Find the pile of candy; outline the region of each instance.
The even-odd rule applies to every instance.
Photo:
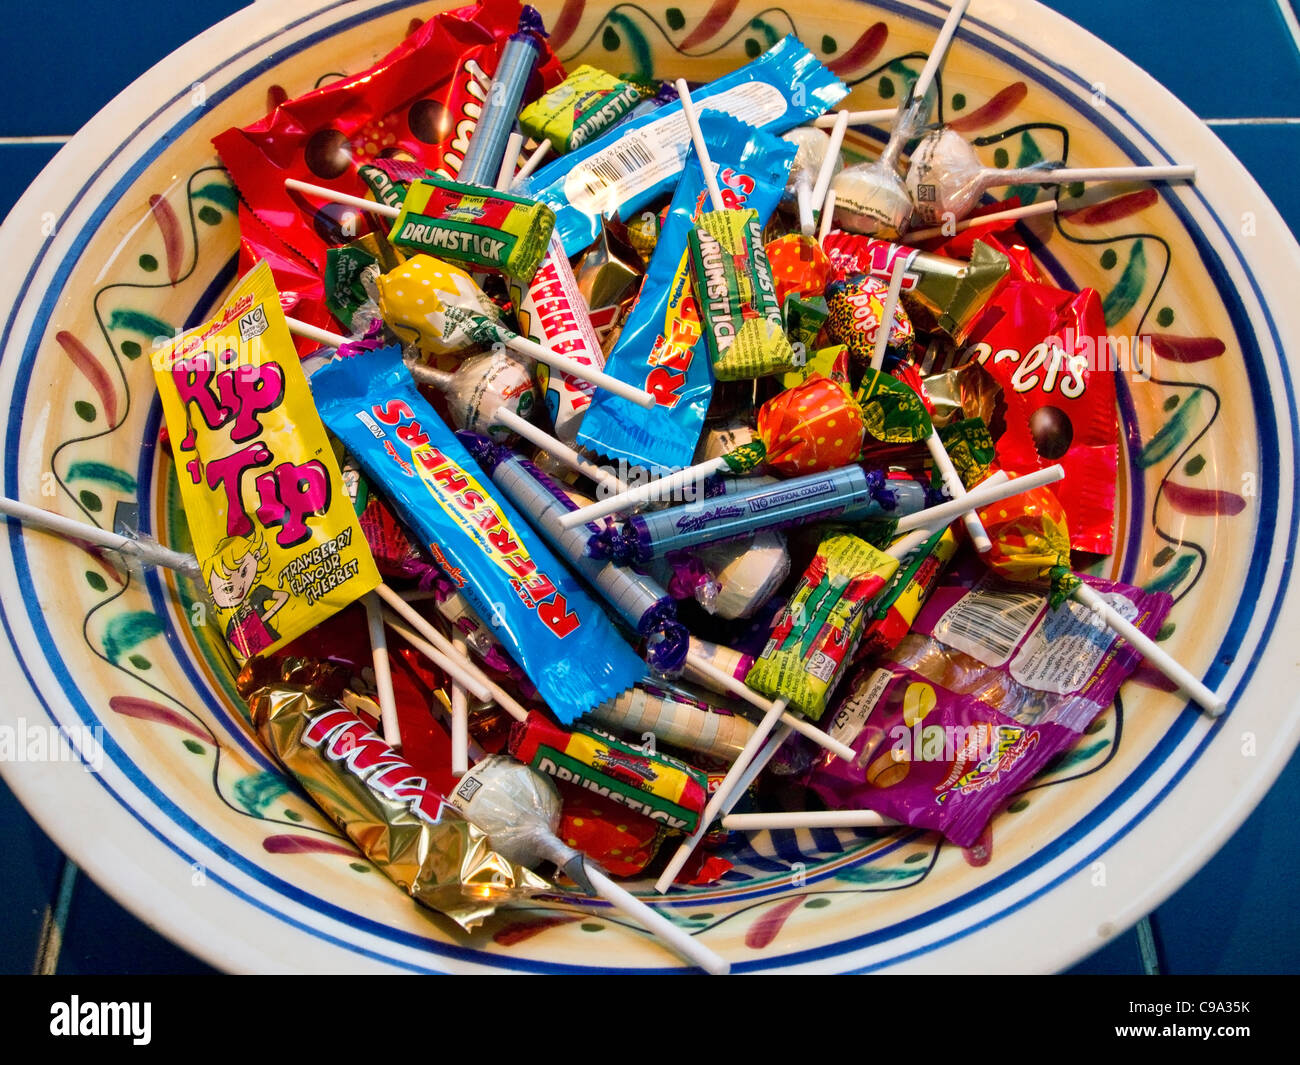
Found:
[[[728,965],[608,878],[651,876],[661,892],[722,877],[729,831],[800,825],[918,825],[966,847],[1020,786],[1081,735],[1144,656],[1212,713],[1219,700],[1154,644],[1171,599],[1075,572],[1072,555],[1111,552],[1119,449],[1113,371],[1088,364],[1105,329],[1097,292],[1065,292],[1045,281],[1014,228],[1024,209],[989,213],[980,198],[991,185],[1189,178],[1186,168],[986,171],[957,131],[927,128],[933,80],[966,4],[958,3],[897,111],[866,116],[892,132],[878,161],[843,166],[846,87],[793,36],[714,83],[645,84],[586,66],[564,71],[535,11],[512,0],[483,1],[432,17],[372,69],[312,91],[214,142],[241,195],[243,277],[215,317],[156,352],[154,366],[195,558],[117,536],[107,545],[199,577],[234,657],[256,735],[332,819],[410,895],[470,928],[501,903],[554,890],[561,876],[632,914],[671,948],[712,972]],[[51,516],[6,502],[8,512],[49,525]]]

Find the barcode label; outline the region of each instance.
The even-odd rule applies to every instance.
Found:
[[[690,134],[684,116],[679,112],[656,118],[575,164],[563,177],[563,200],[590,214],[612,213],[625,203],[665,182],[673,180],[681,173],[690,143]],[[786,96],[779,88],[760,82],[747,82],[706,98],[708,103],[698,101],[701,107],[724,112],[754,128],[761,128],[778,120],[787,111]]]
[[[1017,588],[992,578],[984,578],[943,614],[932,630],[935,639],[978,660],[988,666],[1001,666],[1007,661],[1041,615],[1047,603],[1046,597],[1038,593]]]
[[[648,149],[638,140],[631,140],[617,149],[598,158],[586,166],[582,175],[584,191],[590,196],[594,196],[606,188],[629,176],[638,169],[651,165],[653,159]]]

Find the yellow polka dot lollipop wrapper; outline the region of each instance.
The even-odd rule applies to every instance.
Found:
[[[472,316],[497,320],[500,313],[467,272],[455,266],[427,255],[415,255],[406,262],[378,278],[379,306],[386,323],[406,343],[415,343],[426,358],[461,350],[477,343],[468,330]]]

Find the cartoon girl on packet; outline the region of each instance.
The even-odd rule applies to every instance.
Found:
[[[225,632],[228,641],[245,659],[276,643],[280,636],[268,621],[289,599],[289,593],[258,583],[269,568],[269,551],[259,531],[248,537],[239,536],[222,539],[204,566],[205,584],[216,607],[221,611],[234,610]]]

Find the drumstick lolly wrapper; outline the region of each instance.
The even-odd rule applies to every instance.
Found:
[[[264,262],[243,278],[212,320],[170,341],[154,355],[155,376],[171,440],[186,517],[216,619],[238,661],[283,645],[379,585],[381,580],[346,492],[334,453],[317,414],[268,267]]]
[[[762,226],[756,210],[726,210],[696,111],[684,79],[677,79],[677,90],[695,149],[700,160],[713,211],[702,213],[688,239],[697,302],[716,380],[736,380],[787,372],[795,367],[795,353],[787,338],[769,262],[762,242]]]
[[[496,633],[554,713],[566,723],[631,686],[644,675],[644,664],[613,628],[607,617],[508,502],[498,499],[480,482],[477,464],[417,390],[396,347],[329,364],[313,377],[313,389],[321,415],[374,485],[381,488],[399,514],[481,617],[499,621]]]

